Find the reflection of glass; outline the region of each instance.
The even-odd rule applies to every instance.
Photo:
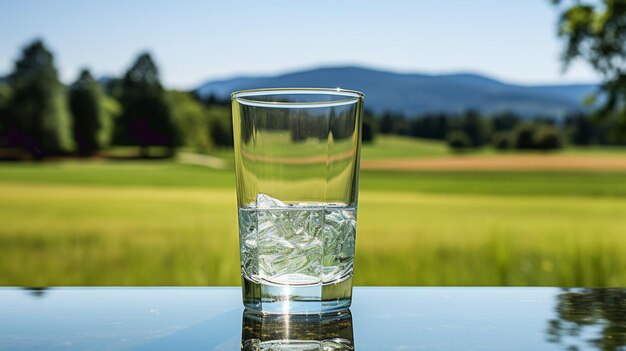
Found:
[[[566,289],[557,298],[557,318],[549,321],[547,332],[549,342],[561,344],[568,350],[582,350],[587,349],[608,350],[626,350],[626,290],[622,289]]]
[[[234,143],[239,217],[240,249],[244,306],[267,313],[325,313],[350,307],[355,243],[361,121],[363,98],[362,93],[337,89],[266,89],[235,92],[232,97]]]
[[[241,349],[245,351],[296,350],[334,350],[339,351],[354,350],[354,344],[351,312],[348,310],[330,315],[261,315],[246,310],[243,314]]]
[[[46,292],[49,288],[45,287],[25,287],[21,289],[24,289],[30,293],[33,296],[38,298],[43,297]]]

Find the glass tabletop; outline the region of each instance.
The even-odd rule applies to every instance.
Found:
[[[626,289],[496,288],[380,288],[358,287],[354,289],[353,304],[349,312],[322,317],[259,316],[245,312],[242,306],[240,288],[56,288],[44,289],[0,288],[0,350],[328,350],[626,350]]]

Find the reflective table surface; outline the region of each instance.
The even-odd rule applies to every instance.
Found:
[[[0,288],[0,350],[343,350],[626,350],[626,289],[497,288],[355,288],[352,306],[348,312],[323,317],[307,316],[262,316],[246,313],[242,306],[240,288],[56,288],[44,289]]]

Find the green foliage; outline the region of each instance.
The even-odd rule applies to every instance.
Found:
[[[595,140],[594,125],[590,119],[582,115],[568,115],[565,120],[565,129],[568,136],[570,142],[575,145],[589,145],[593,144]]]
[[[513,144],[516,149],[521,150],[538,150],[547,151],[559,149],[563,147],[563,139],[560,132],[553,125],[542,123],[523,123],[516,128],[512,133]]]
[[[535,128],[532,124],[524,123],[516,128],[513,133],[513,144],[516,149],[521,150],[530,150],[535,148],[534,142],[535,138]]]
[[[410,122],[410,135],[415,137],[428,139],[445,140],[446,137],[449,130],[449,120],[451,117],[445,114],[428,114],[423,116],[419,116]]]
[[[555,0],[555,4],[566,3],[568,5],[563,8],[558,27],[558,33],[565,41],[565,47],[562,55],[566,65],[578,58],[585,60],[596,70],[604,76],[604,83],[601,88],[606,95],[605,103],[596,113],[603,118],[619,120],[614,138],[626,142],[626,0],[603,0],[590,3],[583,3],[574,0],[566,1]]]
[[[202,152],[206,151],[213,146],[210,131],[211,130],[209,116],[204,106],[193,97],[191,93],[176,91],[167,91],[167,100],[172,112],[173,120],[178,130],[178,134],[182,145],[196,150]]]
[[[108,146],[111,140],[113,124],[111,115],[105,106],[104,96],[99,85],[93,78],[91,74],[88,70],[83,70],[75,83],[70,88],[70,107],[73,118],[73,133],[78,152],[83,155],[90,155]]]
[[[376,120],[375,120],[374,116],[366,111],[364,113],[363,120],[362,131],[361,135],[363,143],[370,143],[374,142],[375,136],[377,132]]]
[[[540,125],[535,132],[534,137],[534,144],[535,148],[541,150],[546,151],[555,150],[559,149],[563,147],[563,143],[562,138],[558,130],[552,126],[546,125]]]
[[[510,131],[514,129],[521,121],[520,117],[512,113],[505,112],[496,115],[491,118],[491,125],[493,132]]]
[[[0,111],[4,111],[8,106],[11,98],[12,92],[10,87],[8,84],[2,83],[0,81]]]
[[[447,140],[450,147],[457,151],[469,148],[477,148],[485,145],[488,141],[489,135],[489,131],[487,123],[476,111],[468,111],[463,117],[452,120],[448,127],[450,131],[447,136]]]
[[[626,141],[619,141],[620,120],[600,120],[596,117],[581,113],[567,115],[562,123],[557,123],[557,119],[551,117],[539,116],[523,118],[509,112],[504,112],[491,116],[481,115],[474,111],[469,111],[462,115],[432,114],[421,115],[409,120],[398,115],[387,114],[373,117],[377,124],[386,124],[386,129],[391,134],[405,133],[406,124],[410,125],[408,135],[422,139],[447,140],[452,131],[463,131],[465,135],[470,141],[468,148],[478,148],[489,143],[497,150],[512,149],[531,150],[554,149],[563,147],[566,139],[574,145],[625,145]],[[542,135],[534,136],[539,129]],[[537,137],[542,140],[536,142]]]
[[[116,135],[117,143],[124,145],[136,145],[141,147],[143,156],[148,156],[148,146],[163,146],[169,148],[173,155],[174,147],[179,144],[175,126],[173,122],[170,107],[167,102],[165,92],[160,82],[158,70],[151,57],[148,53],[142,53],[125,75],[121,83],[121,95],[119,99],[123,109],[122,114],[118,120],[116,126],[117,130]]]
[[[471,142],[471,146],[476,147],[480,147],[486,144],[489,140],[489,128],[484,118],[475,111],[469,110],[471,111],[467,111],[460,121],[460,127],[467,135]]]
[[[6,116],[8,112],[9,103],[11,99],[12,92],[10,86],[1,82],[0,83],[0,148],[3,144],[2,135],[3,127],[2,123],[7,118]]]
[[[564,350],[579,350],[580,340],[589,345],[593,345],[596,350],[622,350],[626,344],[626,334],[622,332],[624,327],[626,312],[626,292],[622,289],[609,289],[605,290],[587,288],[583,289],[566,289],[558,296],[557,305],[555,309],[557,313],[556,318],[549,320],[547,329],[548,341],[559,345]]]
[[[498,131],[493,134],[492,139],[492,146],[498,150],[506,150],[511,149],[512,145],[510,134],[509,132],[505,131]]]
[[[394,128],[394,117],[393,115],[389,113],[385,113],[382,117],[379,124],[380,126],[380,130],[381,134],[390,134],[393,132]]]
[[[233,142],[232,121],[230,109],[231,108],[223,106],[213,106],[208,109],[209,121],[209,129],[212,140],[216,146],[225,147],[233,147]]]
[[[71,135],[71,123],[65,90],[59,82],[53,60],[53,56],[41,41],[37,40],[25,47],[20,58],[16,61],[14,70],[9,79],[13,93],[10,100],[7,112],[2,123],[8,146],[21,148],[33,153],[37,158],[71,151],[73,147]]]
[[[106,114],[110,116],[113,124],[115,124],[116,120],[120,117],[122,111],[122,107],[118,101],[114,98],[110,96],[104,95],[102,98],[102,103]]]
[[[472,141],[468,135],[464,131],[460,130],[453,130],[448,134],[447,139],[448,144],[453,150],[458,152],[467,150],[467,149],[472,147],[473,145]]]

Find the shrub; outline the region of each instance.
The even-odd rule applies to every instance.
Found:
[[[541,150],[545,151],[554,150],[562,148],[563,144],[562,138],[558,130],[551,126],[541,126],[535,131],[534,140],[534,144],[535,148]]]
[[[511,148],[512,146],[511,137],[509,132],[502,131],[494,133],[494,134],[492,138],[492,146],[498,150],[506,150]]]
[[[455,151],[460,152],[472,147],[473,143],[469,137],[464,131],[459,130],[455,130],[450,132],[447,136],[447,142],[450,147]]]

